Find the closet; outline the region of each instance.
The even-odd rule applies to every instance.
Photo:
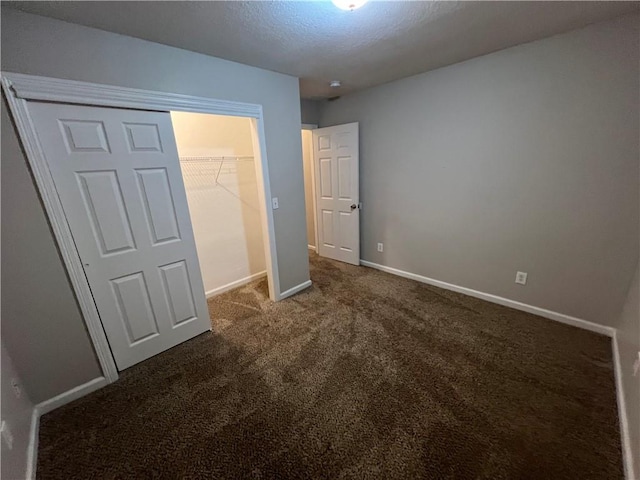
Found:
[[[239,286],[266,275],[264,242],[260,215],[257,178],[251,131],[251,120],[247,118],[183,112],[170,112],[173,126],[201,270],[206,296],[210,297]]]

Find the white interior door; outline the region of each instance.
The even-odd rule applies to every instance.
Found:
[[[118,369],[122,370],[210,329],[210,322],[172,126],[169,113],[30,102],[29,108],[88,280]]]
[[[316,190],[318,251],[319,255],[353,264],[359,265],[360,252],[359,217],[359,171],[358,122],[313,130],[313,147]]]

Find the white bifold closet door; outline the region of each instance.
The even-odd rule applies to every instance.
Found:
[[[106,334],[118,368],[122,370],[210,329],[210,322],[172,126],[170,113],[30,102],[29,109],[87,277]]]

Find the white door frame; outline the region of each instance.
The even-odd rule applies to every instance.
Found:
[[[252,104],[179,94],[143,90],[30,75],[2,72],[2,85],[24,149],[48,218],[60,251],[105,379],[110,384],[118,379],[118,373],[90,288],[50,171],[29,112],[28,101],[50,101],[62,103],[161,111],[182,111],[246,117],[251,118],[254,143],[257,174],[262,180],[258,185],[262,225],[265,238],[265,256],[270,298],[276,302],[283,298],[279,282],[273,211],[269,207],[271,197],[262,105]]]
[[[317,207],[315,179],[315,157],[313,151],[313,144],[311,146],[310,154],[313,168],[311,170],[312,189],[312,193],[313,201],[312,199],[313,211],[314,232],[315,236],[315,248],[316,254],[318,251],[318,240],[319,240],[317,220]],[[304,124],[300,125],[302,130],[313,130],[318,128],[317,124]]]

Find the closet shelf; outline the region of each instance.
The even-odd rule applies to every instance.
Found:
[[[216,162],[253,161],[255,157],[251,156],[220,156],[212,157],[188,156],[183,157],[179,157],[180,162]]]
[[[237,169],[232,166],[242,161],[253,162],[254,156],[228,156],[210,157],[187,156],[178,158],[182,165],[183,175],[188,175],[192,178],[197,178],[200,188],[214,189],[218,187],[224,190],[237,199],[256,211],[256,207],[250,204],[236,193],[219,181],[221,174],[237,174]],[[226,163],[228,166],[223,173],[223,169]],[[207,178],[211,178],[212,182],[207,182]]]

